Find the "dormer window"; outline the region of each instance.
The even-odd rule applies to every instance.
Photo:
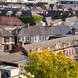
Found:
[[[16,16],[21,16],[22,14],[21,10],[20,12],[19,10],[16,14]]]
[[[14,13],[12,11],[8,11],[6,14],[8,16],[10,16]]]

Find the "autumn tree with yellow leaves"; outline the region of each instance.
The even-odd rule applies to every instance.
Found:
[[[63,54],[62,52],[58,52],[57,55],[54,53],[54,51],[43,50],[43,52],[38,52],[34,51],[28,54],[28,56],[31,61],[32,62],[28,62],[25,67],[26,72],[28,73],[29,72],[33,75],[35,76],[32,77],[27,77],[30,78],[78,78],[77,67],[75,63],[76,62],[73,62],[70,58],[66,58]]]

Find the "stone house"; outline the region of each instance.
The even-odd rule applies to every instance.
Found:
[[[18,40],[17,38],[18,42],[22,42],[26,44],[29,43],[40,42],[48,40],[53,39],[57,37],[57,38],[69,35],[71,35],[71,31],[69,27],[70,26],[52,26],[54,27],[48,26],[32,26],[34,27],[28,26],[24,26],[26,27],[22,27],[18,29],[15,29],[13,32],[13,34],[17,36]]]
[[[0,49],[6,52],[9,52],[14,49],[15,45],[15,38],[11,33],[6,30],[0,30]]]
[[[42,26],[36,26],[32,27],[25,27],[21,29],[17,36],[17,37],[20,42],[29,43],[38,42],[46,40],[48,40],[48,39],[50,35],[47,29],[48,28],[46,28]]]

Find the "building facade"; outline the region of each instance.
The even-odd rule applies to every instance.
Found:
[[[23,46],[28,52],[32,51],[30,52],[34,51],[32,50],[40,52],[45,49],[45,48],[49,50],[53,50],[55,53],[56,54],[60,51],[62,51],[64,55],[68,58],[69,57],[75,61],[77,61],[78,63],[78,37],[76,34],[76,36],[62,37],[64,38],[55,39],[42,42],[30,44],[28,45],[23,45]]]
[[[9,25],[22,26],[23,25],[23,21],[22,23],[18,18],[19,17],[10,17],[4,16],[0,16],[0,25]]]
[[[9,32],[5,30],[1,30],[0,33],[0,49],[4,51],[5,52],[9,52],[14,49],[15,45],[15,37]]]

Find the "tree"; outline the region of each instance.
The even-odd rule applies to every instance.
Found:
[[[23,16],[25,17],[21,16],[19,18],[24,24],[28,24],[32,25],[32,26],[36,24],[36,22],[40,22],[42,19],[42,17],[41,16],[37,16],[34,15],[30,16]]]
[[[31,61],[32,62],[28,62],[25,67],[26,72],[28,73],[29,71],[33,76],[34,74],[34,78],[78,78],[77,73],[77,69],[76,65],[70,58],[66,58],[63,54],[62,52],[58,52],[57,55],[52,51],[44,50],[42,51],[44,52],[39,52],[33,51],[33,52],[28,54],[29,58]],[[29,78],[31,78],[30,76]]]

